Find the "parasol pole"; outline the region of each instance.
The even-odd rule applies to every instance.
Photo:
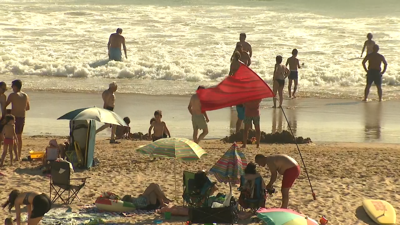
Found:
[[[177,186],[176,181],[177,183],[176,174],[176,157],[174,160],[174,170],[175,184],[175,202],[176,202],[178,198],[177,197]]]
[[[307,169],[303,158],[299,147],[297,142],[296,137],[295,137],[289,122],[285,113],[283,109],[283,107],[281,107],[282,112],[285,118],[291,133],[294,139],[294,141],[300,156],[306,173],[311,190],[312,194],[314,200],[316,200],[316,196],[313,189],[310,178],[309,177]]]

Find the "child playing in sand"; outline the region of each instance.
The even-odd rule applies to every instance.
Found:
[[[170,133],[167,127],[165,122],[161,120],[162,118],[162,111],[160,110],[158,110],[154,112],[154,117],[155,119],[151,124],[148,132],[149,136],[150,137],[151,137],[153,141],[155,141],[159,139],[164,138],[164,136],[165,132],[168,136],[169,137],[171,137]],[[153,129],[154,131],[153,137],[151,133]]]
[[[362,52],[360,57],[362,57],[365,50],[366,47],[367,49],[367,55],[373,52],[373,48],[375,44],[376,43],[372,40],[373,36],[370,32],[369,34],[368,32],[367,37],[368,40],[366,40],[363,46]]]
[[[127,125],[127,127],[123,126],[117,126],[116,131],[116,139],[122,139],[126,138],[127,139],[131,137],[133,135],[130,132],[130,128],[129,126],[130,122],[130,118],[128,117],[124,117],[123,119],[124,121]]]
[[[10,155],[10,165],[12,166],[13,159],[13,155],[12,151],[15,143],[16,146],[17,144],[17,138],[15,130],[15,117],[12,115],[8,114],[5,118],[6,122],[5,126],[3,127],[2,134],[1,134],[4,138],[3,153],[1,158],[0,167],[2,167],[8,150]],[[16,150],[17,149],[14,149],[16,162],[18,159],[18,154]]]
[[[297,59],[298,51],[297,49],[293,49],[292,52],[292,57],[288,58],[286,63],[286,67],[289,65],[290,70],[288,88],[289,94],[289,98],[294,97],[292,98],[296,98],[296,94],[298,82],[298,68],[302,68],[300,66],[299,60]],[[294,84],[293,95],[291,91],[292,81],[294,81]]]
[[[283,91],[286,77],[288,76],[289,72],[288,68],[286,66],[281,64],[282,62],[282,56],[278,55],[276,58],[276,62],[274,71],[273,80],[274,81],[273,86],[273,91],[275,96],[273,99],[273,104],[274,104],[273,108],[276,108],[276,95],[278,91],[279,97],[279,108],[282,107],[283,99]]]

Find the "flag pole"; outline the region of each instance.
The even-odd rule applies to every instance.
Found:
[[[295,136],[293,132],[290,124],[284,111],[283,107],[280,107],[287,123],[290,131],[292,135],[296,146],[302,161],[307,176],[307,180],[308,179],[312,194],[314,200],[316,200],[316,196],[313,189],[310,178],[309,177],[307,169],[303,158],[299,147]]]

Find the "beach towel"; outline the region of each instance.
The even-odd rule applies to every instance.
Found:
[[[233,76],[229,76],[220,83],[215,87],[205,89],[201,89],[197,90],[197,95],[200,100],[202,109],[203,112],[208,111],[215,110],[240,104],[250,101],[270,97],[275,97],[271,89],[257,74],[244,64],[242,64],[237,71]]]

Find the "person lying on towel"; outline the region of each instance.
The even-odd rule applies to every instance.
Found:
[[[291,157],[287,155],[279,154],[275,155],[271,155],[266,157],[261,154],[255,155],[255,162],[259,165],[263,167],[267,166],[271,173],[271,178],[269,183],[267,184],[266,189],[269,190],[273,189],[273,185],[276,180],[278,173],[283,175],[281,190],[282,194],[282,203],[281,208],[287,208],[289,201],[289,191],[292,186],[297,178],[299,177],[300,173],[300,167],[296,160]]]
[[[173,200],[168,199],[158,184],[152,183],[145,189],[144,193],[135,198],[134,198],[129,195],[125,195],[122,199],[122,201],[126,201],[131,202],[135,205],[137,209],[144,210],[151,210],[160,209],[160,208],[168,205]]]

